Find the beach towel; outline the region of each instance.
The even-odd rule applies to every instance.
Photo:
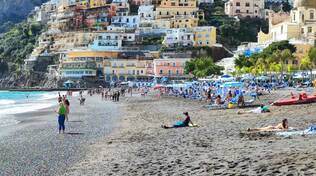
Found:
[[[278,132],[277,135],[284,137],[296,136],[303,135],[315,135],[316,133],[316,125],[311,125],[311,126],[305,129],[306,130],[302,130],[290,131]]]

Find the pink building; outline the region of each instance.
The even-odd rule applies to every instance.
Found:
[[[185,62],[191,60],[188,58],[173,58],[169,59],[156,59],[152,62],[154,62],[154,75],[158,77],[182,77],[185,75],[184,72]]]

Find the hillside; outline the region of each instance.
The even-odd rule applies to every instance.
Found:
[[[0,33],[2,33],[8,31],[13,25],[14,24],[22,21],[26,19],[28,14],[33,10],[35,6],[38,6],[47,1],[48,0],[0,0]]]

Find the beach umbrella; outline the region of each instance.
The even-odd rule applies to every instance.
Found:
[[[263,81],[271,79],[267,76],[260,76],[255,79],[260,80],[262,80]]]
[[[243,83],[239,82],[227,82],[223,84],[222,83],[222,87],[243,87]]]

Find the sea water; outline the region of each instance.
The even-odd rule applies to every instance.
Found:
[[[54,92],[34,91],[30,92],[16,91],[0,91],[0,127],[17,124],[19,121],[15,119],[13,115],[16,114],[24,113],[34,111],[47,108],[54,106],[56,102],[51,100],[58,97],[58,92]]]

